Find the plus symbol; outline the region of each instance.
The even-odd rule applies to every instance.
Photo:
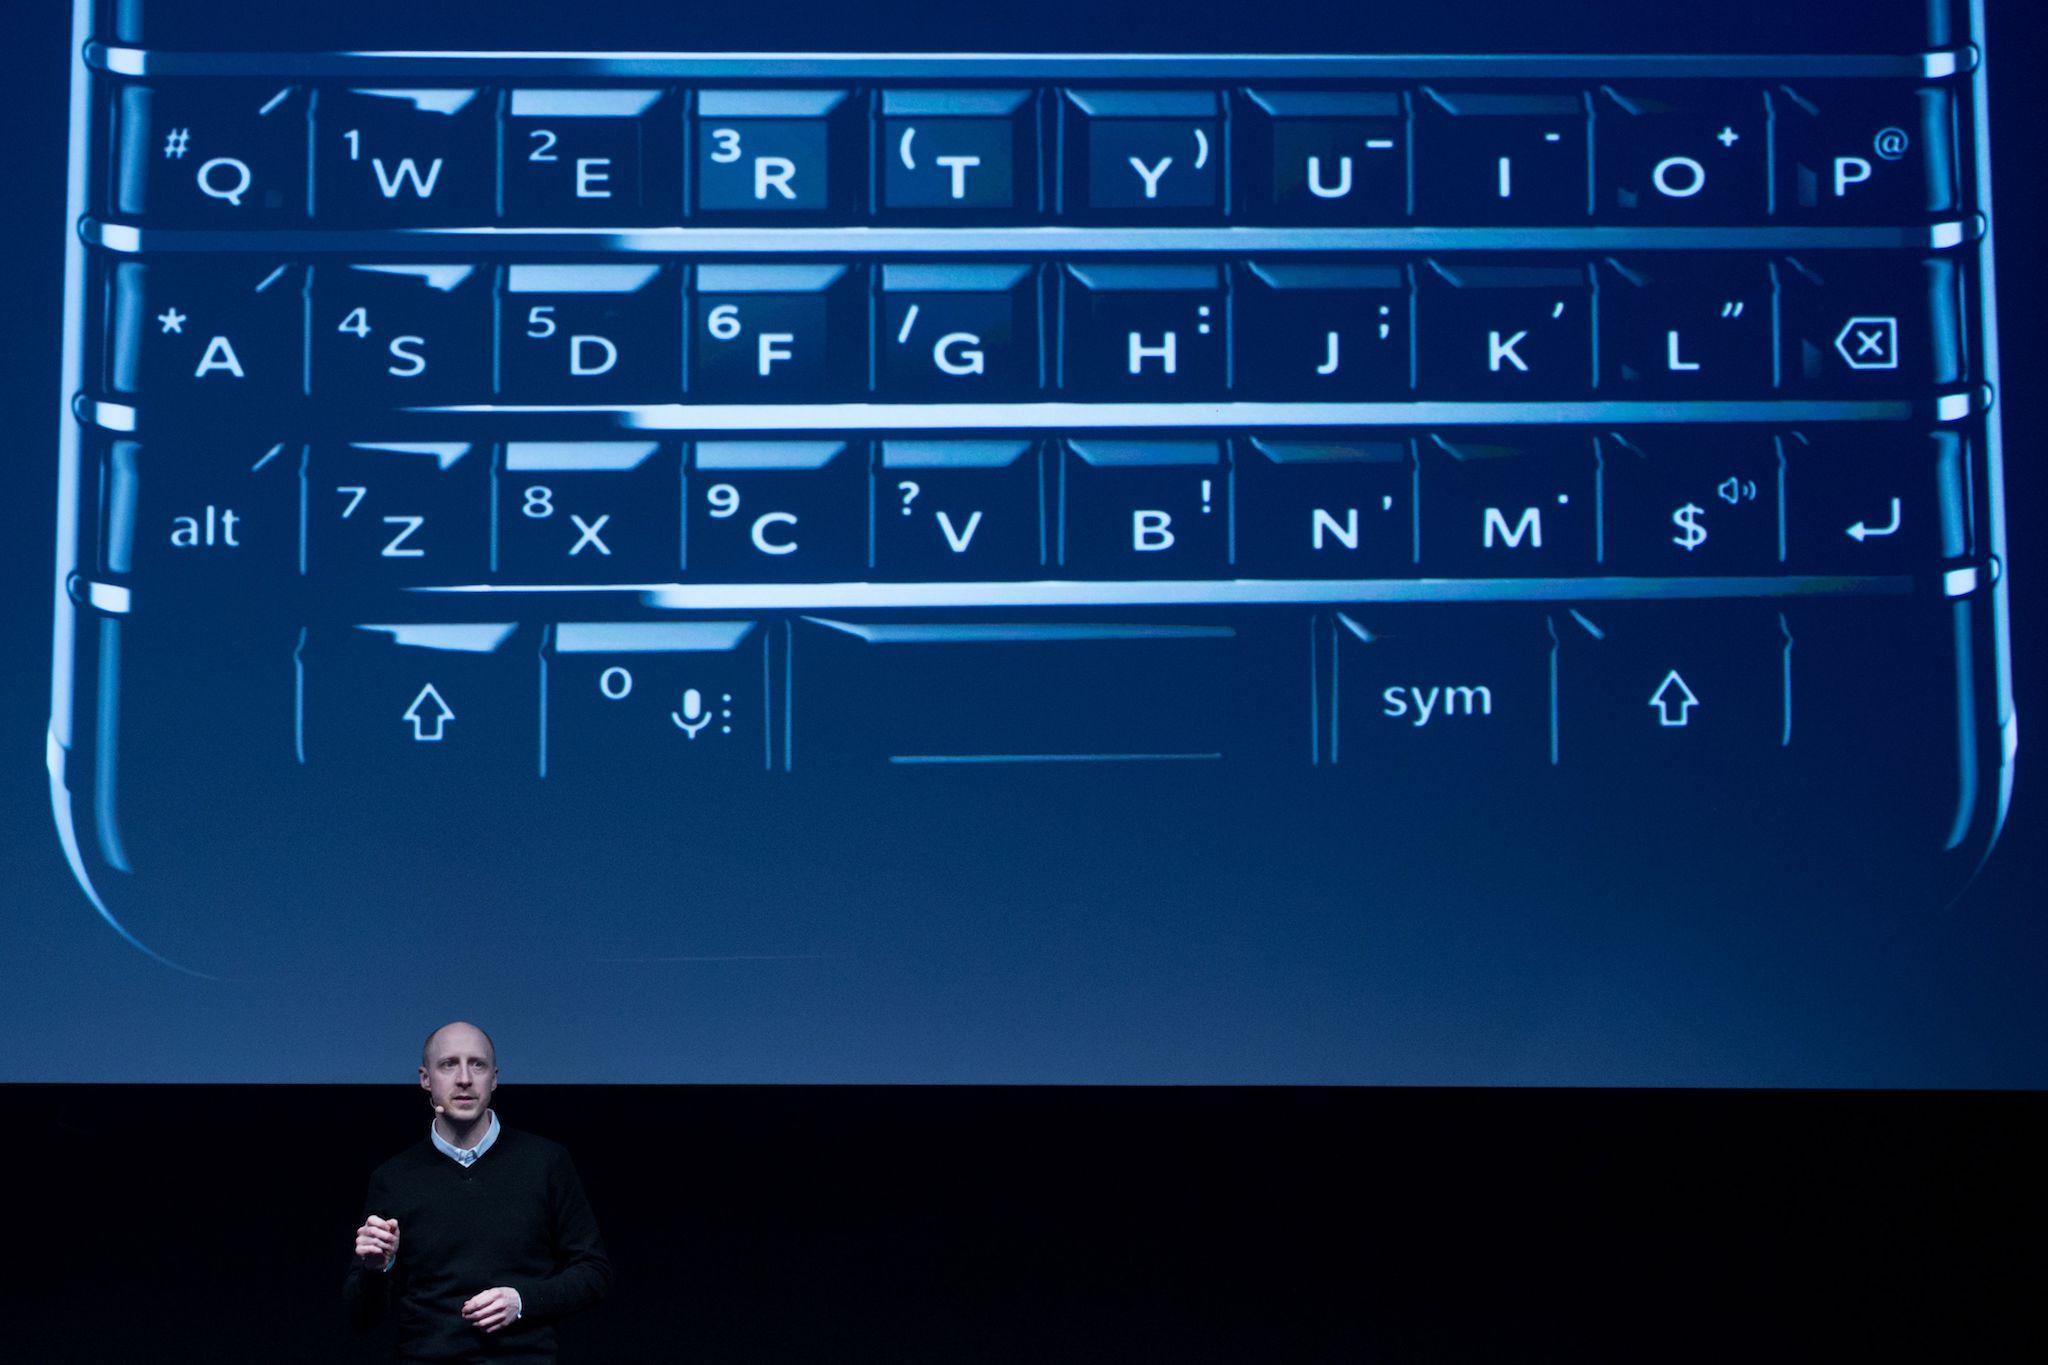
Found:
[[[1735,132],[1731,126],[1725,126],[1717,136],[1717,140],[1726,148],[1731,148],[1740,139],[1740,135]]]

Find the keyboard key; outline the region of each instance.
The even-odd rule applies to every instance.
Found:
[[[1781,381],[1785,388],[1806,394],[1852,397],[1884,396],[1963,381],[1960,279],[1954,261],[1943,258],[1918,261],[1883,255],[1786,257],[1778,271],[1782,300]]]
[[[1222,268],[1214,265],[1092,265],[1067,265],[1064,277],[1066,333],[1062,351],[1062,385],[1071,392],[1096,396],[1161,400],[1221,397],[1227,382],[1227,305]]]
[[[226,607],[241,604],[251,584],[278,585],[297,574],[299,533],[298,486],[305,449],[294,444],[227,440],[148,443],[119,439],[110,443],[104,456],[105,524],[100,556],[101,572],[118,577],[134,577],[150,593],[188,606],[210,601]]]
[[[792,89],[735,90],[710,88],[697,95],[694,142],[695,206],[700,212],[818,217],[829,213],[854,214],[863,189],[859,111],[844,90]]]
[[[488,401],[491,391],[490,276],[482,267],[461,264],[375,265],[314,266],[311,342],[313,354],[311,372],[314,394],[390,404]]]
[[[992,220],[993,215],[1031,216],[1040,209],[1032,133],[1034,102],[1029,90],[976,89],[884,90],[880,97],[880,208],[891,213],[924,217],[931,221]]]
[[[304,392],[303,269],[266,259],[233,257],[155,262],[123,261],[113,267],[111,333],[105,381],[114,392],[177,405],[205,404],[213,412],[259,411]]]
[[[1935,88],[1919,89],[1875,82],[1802,82],[1777,87],[1772,95],[1777,141],[1776,213],[1805,221],[1883,224],[1914,221],[1953,210],[1959,202],[1958,171],[1953,136],[1954,113],[1948,92]]]
[[[308,527],[307,569],[330,587],[358,583],[381,586],[481,583],[488,564],[487,452],[469,443],[362,443],[315,447],[309,466],[304,494]]]
[[[968,401],[1023,397],[1041,390],[1043,383],[1037,269],[1028,265],[936,264],[891,264],[880,267],[879,331],[874,346],[877,392],[891,398]]]
[[[1224,147],[1221,97],[1214,91],[1129,91],[1067,90],[1063,112],[1069,129],[1067,170],[1061,186],[1063,211],[1138,221],[1186,221],[1220,217],[1224,210]]]
[[[1417,103],[1416,164],[1418,218],[1428,223],[1537,224],[1585,222],[1590,211],[1588,140],[1590,117],[1584,97],[1578,94],[1448,90],[1425,86]]]
[[[767,766],[766,632],[754,621],[563,622],[551,628],[547,653],[547,704],[542,773],[551,780],[631,774],[662,779],[662,783],[723,782]]]
[[[1704,433],[1695,427],[1652,427],[1601,436],[1604,565],[1609,572],[1656,576],[1690,574],[1763,574],[1779,572],[1782,555],[1781,484],[1778,442],[1767,432],[1746,428]]]
[[[692,450],[694,474],[689,484],[685,563],[689,579],[837,582],[859,578],[867,567],[867,469],[865,448],[838,441],[699,441]]]
[[[513,401],[590,403],[662,401],[679,389],[678,285],[672,268],[653,264],[578,264],[574,265],[515,265],[504,268],[500,331],[500,393]]]
[[[487,809],[504,801],[503,783],[537,773],[538,648],[511,623],[375,624],[308,631],[296,658],[302,671],[304,703],[300,727],[301,761],[311,767],[360,773],[409,786],[428,782],[439,789],[464,788]]]
[[[862,339],[866,318],[861,276],[843,264],[755,265],[699,265],[692,294],[689,389],[692,397],[712,401],[792,401],[854,396],[863,388],[865,354]]]
[[[1408,270],[1399,266],[1278,263],[1253,261],[1238,276],[1239,383],[1248,394],[1279,399],[1314,400],[1398,399],[1410,396],[1413,389],[1412,287]]]
[[[1246,154],[1240,178],[1245,214],[1256,222],[1362,225],[1400,223],[1411,213],[1409,120],[1405,98],[1397,92],[1308,91],[1269,89],[1247,91],[1240,126]]]
[[[1718,84],[1696,83],[1685,86],[1602,86],[1596,96],[1598,213],[1617,222],[1722,224],[1762,222],[1768,208],[1768,144],[1770,133],[1762,91]]]
[[[1959,432],[1918,433],[1885,427],[1829,428],[1813,427],[1783,438],[1787,518],[1787,560],[1798,571],[1867,573],[1928,572],[1969,553],[1972,537],[1964,468],[1966,448]]]
[[[302,225],[307,215],[306,156],[307,87],[288,83],[211,80],[160,86],[126,85],[120,91],[116,107],[118,150],[111,201],[117,214],[147,218],[152,226],[200,226],[233,229]]]
[[[1230,563],[1231,481],[1223,444],[1216,441],[1088,440],[1068,440],[1061,475],[1060,559],[1064,567],[1086,574],[1110,577],[1191,578],[1223,573]]]
[[[1766,263],[1736,256],[1712,262],[1638,254],[1624,260],[1606,259],[1599,268],[1602,382],[1614,398],[1694,399],[1767,395],[1773,384],[1775,368],[1773,337],[1775,289]]]
[[[542,584],[560,582],[627,583],[672,580],[681,570],[682,484],[676,454],[653,441],[506,443],[494,472],[496,572],[513,582]]]
[[[661,222],[671,219],[680,207],[678,159],[670,150],[680,133],[680,116],[661,89],[606,88],[602,89],[514,89],[504,97],[502,215],[519,223],[552,224]]]
[[[962,441],[884,441],[881,445],[874,497],[875,560],[877,568],[891,577],[967,580],[1041,576],[1047,560],[1047,539],[1041,510],[1042,446],[1032,441]]]
[[[1588,271],[1577,266],[1516,266],[1430,260],[1421,272],[1419,383],[1426,395],[1489,400],[1566,399],[1586,396],[1594,385],[1593,299]]]
[[[1552,760],[1550,661],[1555,646],[1542,611],[1460,606],[1427,607],[1360,605],[1333,614],[1336,680],[1331,760],[1362,782],[1403,784],[1397,789],[1414,796],[1481,785],[1497,795],[1502,784],[1546,772]]]
[[[353,226],[483,224],[493,218],[496,171],[495,132],[491,104],[479,89],[357,89],[321,90],[315,109],[316,210],[323,224]]]
[[[1592,571],[1597,561],[1598,526],[1595,459],[1592,439],[1567,432],[1532,429],[1493,436],[1460,434],[1427,438],[1422,445],[1420,562],[1426,572],[1490,576],[1558,576]]]
[[[1257,438],[1241,445],[1236,470],[1242,513],[1238,524],[1239,562],[1248,576],[1275,578],[1368,578],[1411,574],[1414,570],[1416,530],[1416,459],[1408,440],[1292,440]]]

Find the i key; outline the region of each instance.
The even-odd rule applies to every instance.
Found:
[[[323,223],[374,226],[481,224],[492,218],[495,174],[494,131],[491,106],[477,89],[380,89],[323,90],[315,106],[316,211]]]
[[[1590,114],[1583,96],[1572,94],[1526,94],[1425,89],[1418,104],[1417,145],[1419,218],[1432,222],[1487,224],[1536,224],[1584,222],[1589,215],[1591,193],[1588,159]]]

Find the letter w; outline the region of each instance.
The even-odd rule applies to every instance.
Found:
[[[408,157],[401,160],[394,171],[388,171],[381,158],[373,159],[373,169],[384,197],[395,198],[403,184],[409,181],[415,194],[422,198],[431,197],[444,161],[436,157],[423,178],[414,160]]]

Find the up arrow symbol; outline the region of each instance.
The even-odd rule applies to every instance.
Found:
[[[413,727],[413,739],[417,742],[438,742],[442,739],[445,724],[457,717],[432,684],[428,682],[414,699],[402,718]]]
[[[1648,703],[1658,709],[1660,726],[1669,728],[1686,727],[1689,723],[1689,710],[1701,703],[1676,670],[1671,670],[1665,677]]]

